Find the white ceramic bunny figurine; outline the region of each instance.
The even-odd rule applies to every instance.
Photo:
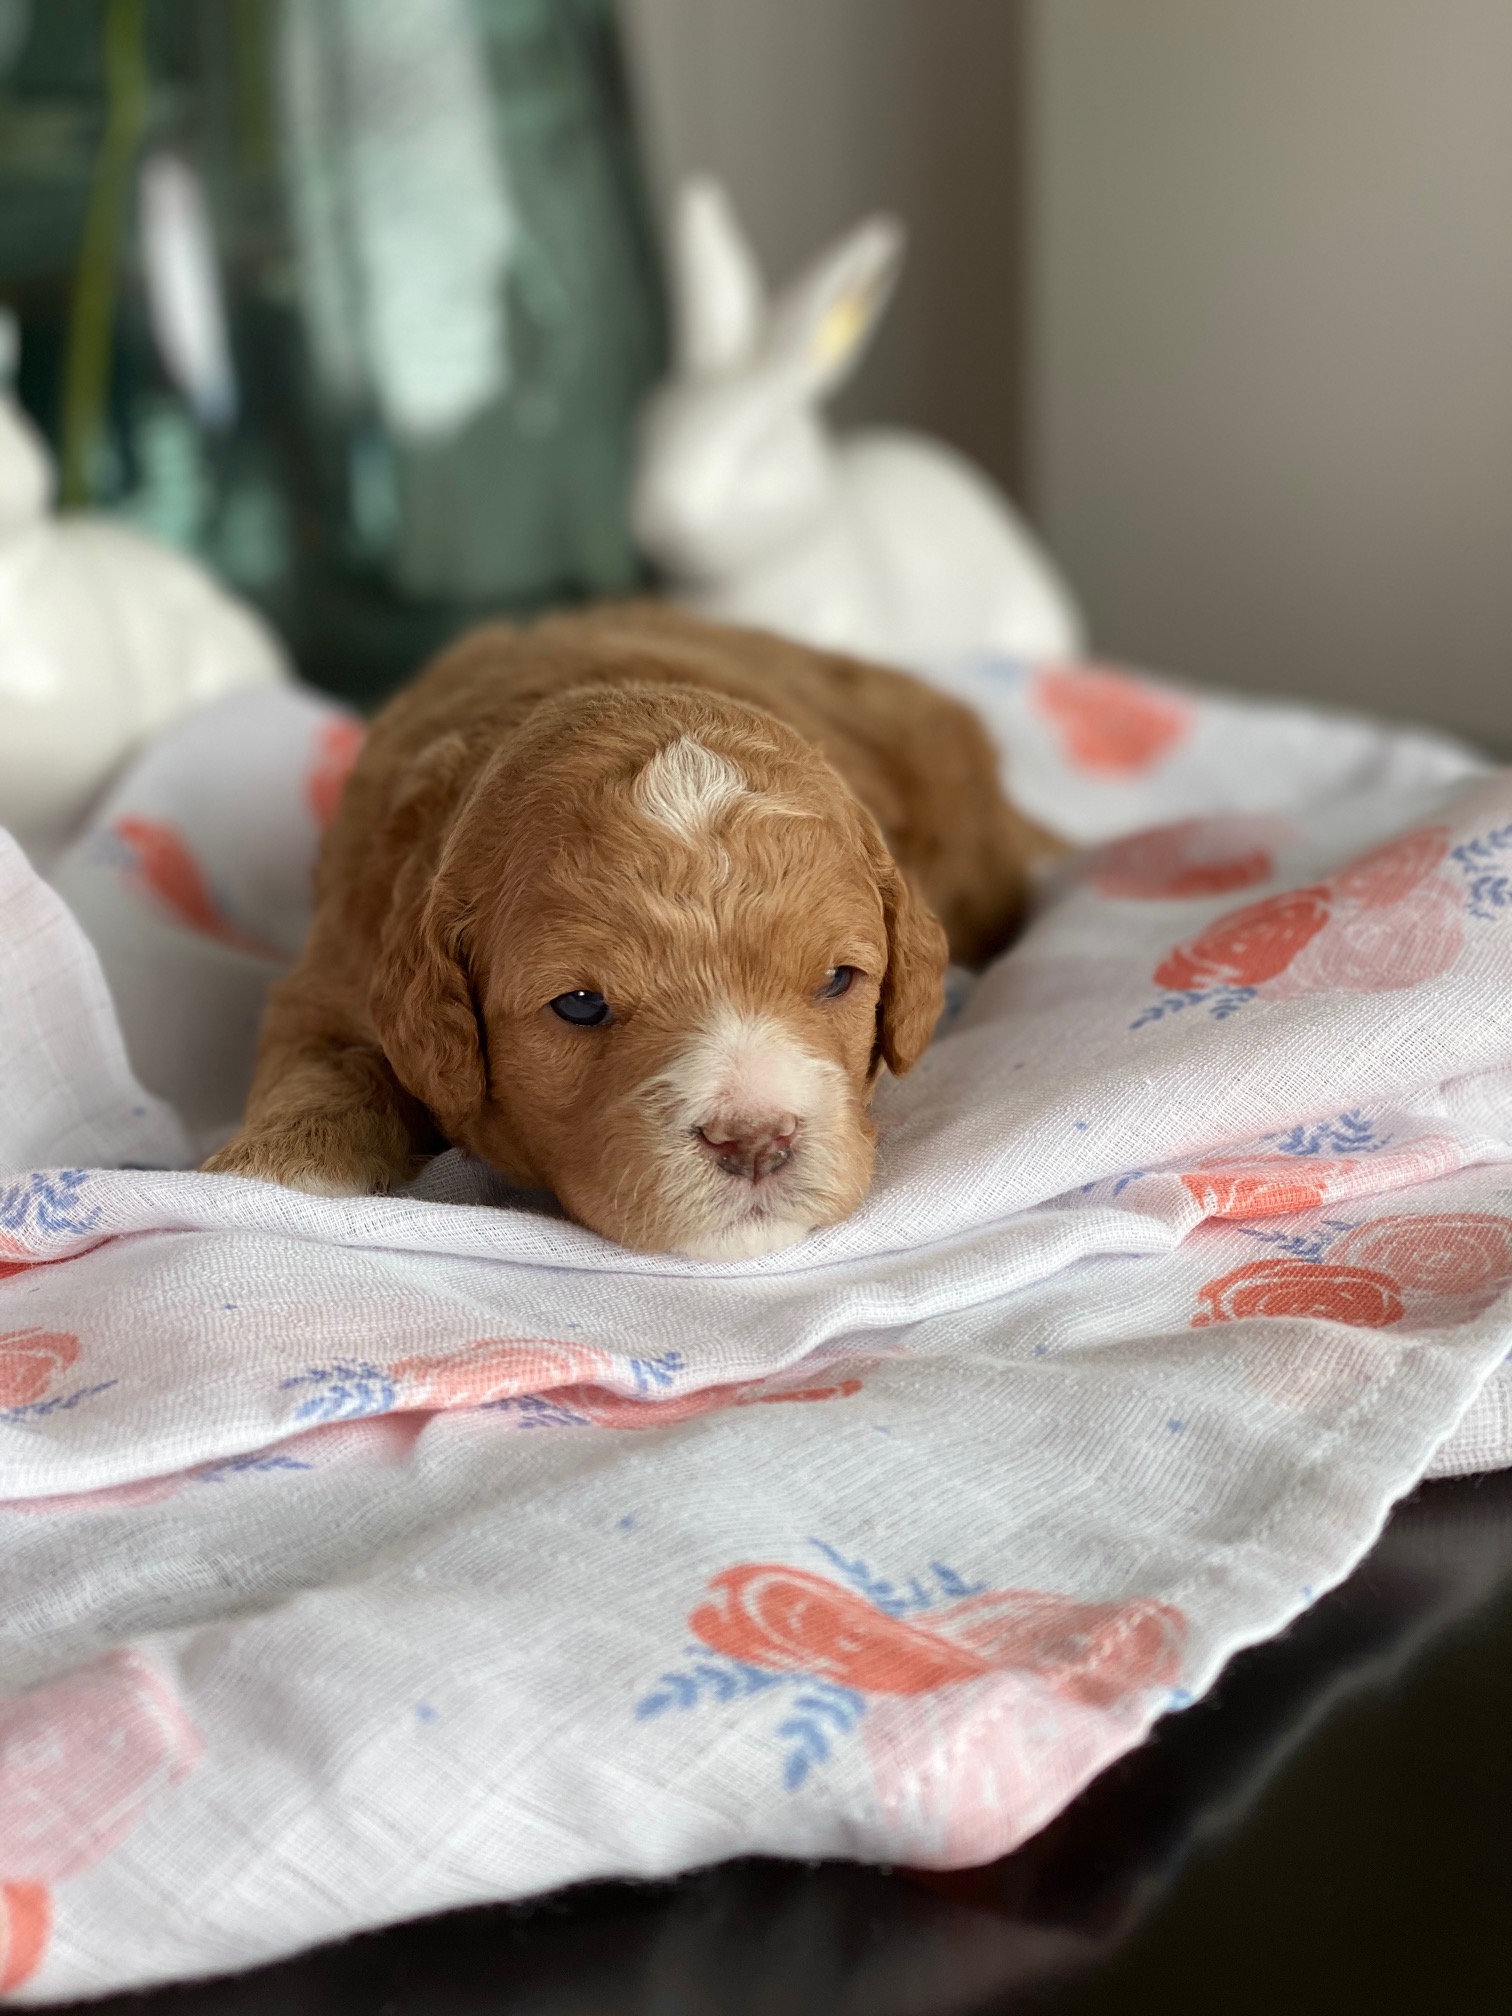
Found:
[[[45,857],[67,840],[122,762],[174,720],[242,686],[277,683],[291,676],[280,646],[265,625],[189,559],[123,526],[88,516],[52,516],[53,468],[46,446],[8,390],[16,353],[15,323],[0,309],[0,823],[37,857]]]
[[[1075,656],[1083,643],[1080,615],[1046,555],[993,484],[965,459],[931,438],[897,431],[867,431],[836,441],[816,408],[851,371],[891,291],[902,253],[902,227],[882,216],[865,222],[813,263],[768,306],[758,266],[721,187],[700,177],[681,189],[670,246],[677,356],[675,373],[653,394],[645,413],[631,510],[637,536],[681,600],[705,614],[888,660],[915,661],[977,647],[1030,656]]]

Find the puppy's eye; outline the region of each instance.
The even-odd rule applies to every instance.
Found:
[[[858,975],[858,969],[852,966],[842,965],[830,970],[824,983],[816,992],[816,998],[823,1000],[837,999],[847,992]]]
[[[548,1005],[559,1018],[575,1026],[588,1027],[600,1026],[610,1019],[611,1011],[603,996],[595,991],[579,989],[568,992],[552,999]]]

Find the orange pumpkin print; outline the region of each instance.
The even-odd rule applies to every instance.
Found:
[[[1376,1329],[1390,1327],[1403,1319],[1404,1307],[1395,1279],[1381,1271],[1365,1267],[1278,1257],[1254,1261],[1206,1283],[1199,1291],[1200,1310],[1192,1317],[1192,1327],[1255,1317],[1298,1317],[1327,1320],[1350,1326]]]
[[[1154,972],[1155,983],[1175,992],[1199,991],[1215,985],[1256,986],[1279,975],[1329,920],[1325,889],[1314,887],[1281,894],[1223,915],[1186,944],[1175,949]]]
[[[1078,768],[1103,775],[1128,776],[1147,771],[1185,737],[1196,715],[1193,706],[1176,696],[1160,692],[1125,675],[1090,667],[1054,666],[1040,670],[1032,688],[1033,704],[1058,728],[1065,753]]]

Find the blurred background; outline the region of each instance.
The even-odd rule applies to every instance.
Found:
[[[1432,721],[1512,755],[1512,12],[1501,0],[779,0],[628,0],[626,12],[658,187],[697,163],[725,174],[764,254],[781,270],[865,206],[892,206],[911,227],[909,262],[899,298],[845,410],[937,429],[984,463],[1026,508],[1079,596],[1097,651],[1193,679]]]
[[[869,210],[896,212],[910,236],[899,292],[836,416],[925,428],[965,451],[1009,492],[1062,566],[1099,654],[1205,682],[1429,721],[1512,755],[1512,10],[1494,0],[720,0],[79,0],[0,0],[0,294],[21,322],[19,395],[57,454],[64,504],[102,508],[196,554],[272,619],[309,677],[367,702],[476,614],[631,588],[649,578],[625,512],[638,406],[668,360],[667,276],[659,225],[689,171],[721,176],[768,272],[783,276]]]

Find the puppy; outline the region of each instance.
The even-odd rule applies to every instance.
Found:
[[[475,632],[449,649],[377,717],[320,858],[311,939],[297,967],[272,990],[244,1126],[205,1167],[328,1195],[365,1194],[405,1182],[419,1156],[454,1143],[521,1185],[551,1189],[572,1218],[629,1247],[724,1260],[772,1252],[849,1213],[867,1192],[875,1147],[867,1106],[881,1067],[906,1073],[926,1047],[940,1011],[946,955],[977,965],[1009,941],[1022,909],[1029,860],[1049,842],[1004,802],[988,737],[970,711],[910,677],[643,603]]]

